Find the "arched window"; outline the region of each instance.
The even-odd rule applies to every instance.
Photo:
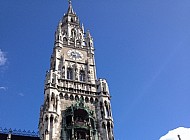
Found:
[[[53,101],[55,99],[55,95],[52,91],[51,101]]]
[[[73,101],[74,99],[73,95],[70,95],[70,100]]]
[[[91,96],[90,101],[93,105],[94,101],[94,100]]]
[[[78,95],[76,95],[75,98],[76,101],[80,100],[79,99]]]
[[[53,116],[51,114],[50,121],[51,122],[53,122]]]
[[[48,134],[48,130],[46,128],[45,132],[46,136]]]
[[[98,99],[96,97],[95,99],[95,103],[98,103]]]
[[[85,80],[85,71],[81,70],[79,76],[80,81],[84,82]]]
[[[104,128],[106,128],[104,121],[102,124],[102,128],[106,129]]]
[[[63,42],[67,42],[67,38],[65,37],[63,37]]]
[[[73,39],[76,35],[76,32],[73,28],[71,31],[71,35]]]
[[[88,103],[89,102],[89,98],[87,97],[85,97],[85,102]]]
[[[107,129],[109,133],[110,131],[110,127],[111,129],[110,122],[107,122]]]
[[[71,18],[71,22],[74,22],[73,18]]]
[[[81,95],[80,100],[84,101],[84,97],[82,96]]]
[[[65,96],[64,96],[67,101],[68,99],[68,94],[66,92]]]
[[[101,101],[100,103],[100,107],[102,110],[103,106],[103,103]]]
[[[47,123],[48,119],[48,116],[46,115],[45,120]]]
[[[73,70],[70,68],[68,68],[67,71],[67,79],[68,79],[72,80],[73,78]]]
[[[62,98],[63,100],[63,93],[61,93],[59,95],[61,100]]]

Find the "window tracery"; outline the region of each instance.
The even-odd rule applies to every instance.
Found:
[[[72,80],[73,80],[73,69],[71,68],[67,68],[67,79]]]
[[[85,82],[85,71],[84,70],[80,70],[79,77],[80,81]]]

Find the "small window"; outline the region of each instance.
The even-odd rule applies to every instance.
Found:
[[[77,94],[75,97],[76,102],[77,101],[79,101],[79,98]]]
[[[63,42],[67,42],[67,38],[65,36],[63,39]]]
[[[45,132],[46,136],[48,134],[48,130],[46,128]]]
[[[90,101],[93,105],[94,101],[92,97],[91,96]]]
[[[53,116],[51,115],[50,120],[51,124],[53,121]]]
[[[68,100],[68,94],[65,94],[65,99]]]
[[[95,103],[98,103],[98,99],[96,97],[95,99]]]
[[[45,120],[47,123],[48,119],[48,116],[46,116]]]
[[[102,128],[106,129],[104,128],[106,128],[104,121],[102,124]]]
[[[81,70],[79,76],[80,81],[85,82],[85,71]]]
[[[71,101],[75,100],[74,99],[73,95],[71,95],[70,98]]]
[[[71,22],[74,22],[73,18],[71,18]]]
[[[61,100],[62,98],[63,100],[63,94],[61,92],[59,95]]]
[[[88,103],[89,101],[88,97],[85,97],[85,102]]]
[[[107,122],[107,129],[109,133],[110,131],[110,127],[111,129],[110,122]]]
[[[55,94],[53,93],[52,93],[51,100],[52,102],[55,98]]]
[[[82,96],[81,95],[80,100],[84,101],[84,97]]]
[[[68,68],[67,71],[67,79],[68,79],[72,80],[73,78],[73,70],[70,68]]]
[[[76,32],[73,28],[71,31],[71,35],[73,39],[76,35]]]

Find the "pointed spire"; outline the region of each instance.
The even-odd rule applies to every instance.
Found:
[[[91,35],[89,30],[87,30],[86,37],[91,38]]]
[[[84,27],[83,22],[81,26],[83,27],[81,27],[82,29],[83,34],[84,32]]]
[[[74,11],[72,7],[71,0],[68,0],[69,4],[69,8],[68,9],[67,14],[74,14]]]
[[[58,25],[57,28],[57,32],[60,32],[61,31],[62,21],[60,20]]]

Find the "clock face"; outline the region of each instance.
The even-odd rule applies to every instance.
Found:
[[[80,51],[72,49],[70,50],[68,50],[67,54],[69,57],[70,58],[74,60],[82,60],[83,59],[83,55]]]

